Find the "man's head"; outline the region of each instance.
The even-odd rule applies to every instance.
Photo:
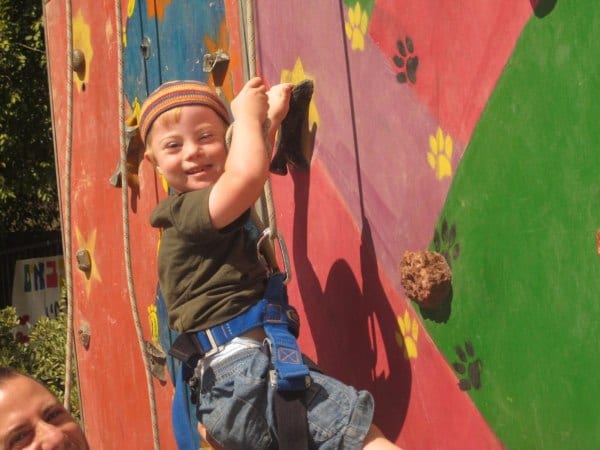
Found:
[[[230,122],[227,109],[211,87],[198,81],[174,81],[163,84],[148,97],[143,104],[140,113],[139,128],[140,134],[146,148],[145,157],[156,166],[172,188],[179,192],[184,192],[199,189],[214,183],[222,171],[226,157],[225,140],[226,129]]]
[[[66,410],[54,395],[42,384],[30,377],[10,368],[0,367],[0,450],[49,449],[53,450],[64,449],[89,450],[89,446],[81,427]]]

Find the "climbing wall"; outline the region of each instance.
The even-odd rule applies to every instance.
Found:
[[[156,283],[135,274],[156,272],[153,256],[157,245],[157,236],[139,231],[156,199],[156,185],[151,171],[133,172],[124,180],[119,177],[121,120],[119,109],[122,93],[119,87],[121,66],[118,49],[121,44],[117,13],[126,18],[127,4],[116,2],[44,1],[44,12],[60,202],[66,265],[70,273],[70,297],[73,309],[73,330],[79,392],[85,429],[92,449],[113,449],[121,444],[135,448],[174,448],[168,413],[172,389],[160,364],[161,352],[150,351],[147,356],[156,355],[155,375],[147,374],[142,356],[148,344],[154,350],[151,314],[148,309],[154,298]],[[159,414],[152,418],[150,403]]]
[[[93,449],[112,449],[117,441],[133,448],[175,448],[170,417],[174,361],[164,355],[174,337],[167,327],[164,303],[157,285],[155,258],[160,235],[148,226],[149,213],[169,188],[141,158],[135,139],[122,141],[123,121],[134,127],[140,104],[162,82],[180,78],[208,81],[227,102],[241,87],[247,73],[256,70],[269,84],[313,79],[315,89],[303,135],[303,149],[311,168],[272,176],[278,226],[286,240],[293,268],[290,297],[302,317],[300,345],[326,372],[375,395],[375,421],[390,439],[409,449],[590,448],[600,440],[598,388],[591,375],[600,365],[594,346],[599,336],[593,318],[597,316],[599,199],[594,173],[599,164],[597,119],[599,14],[592,1],[508,0],[501,2],[430,0],[255,1],[254,23],[245,23],[248,2],[184,0],[48,1],[44,6],[64,242],[70,252],[76,354],[85,427]],[[406,251],[434,250],[445,257],[453,272],[451,293],[438,308],[424,308],[404,293],[399,265]],[[255,29],[256,61],[248,61],[243,30]],[[226,62],[204,71],[206,55],[226,54]],[[122,147],[128,149],[125,172],[118,172]]]
[[[599,441],[598,386],[591,375],[598,369],[596,312],[600,265],[596,237],[600,222],[597,176],[599,131],[593,123],[597,117],[598,72],[594,66],[600,19],[591,2],[521,1],[347,1],[341,2],[297,2],[282,11],[275,1],[260,2],[258,17],[260,55],[264,76],[273,82],[313,78],[316,87],[308,128],[313,130],[315,143],[310,173],[294,172],[276,183],[281,219],[292,248],[297,280],[292,285],[294,301],[305,308],[305,345],[328,371],[346,381],[372,389],[377,403],[376,420],[386,434],[407,448],[590,448]],[[405,296],[399,268],[404,252],[430,249],[444,255],[453,271],[452,290],[442,306],[426,309]]]
[[[600,112],[597,102],[600,84],[594,56],[599,54],[600,16],[594,2],[560,2],[546,15],[534,16],[524,29],[505,70],[487,104],[455,176],[436,230],[452,230],[432,242],[432,248],[441,248],[453,253],[454,295],[448,321],[427,320],[427,327],[443,352],[456,367],[480,367],[480,384],[469,384],[467,374],[458,374],[461,382],[508,448],[594,448],[600,440],[599,387],[593,374],[600,368],[600,358],[595,348],[600,338],[596,317],[600,311],[597,300],[600,289],[600,250],[597,239],[600,221],[600,204],[598,175],[600,133],[596,122]],[[460,352],[470,342],[471,351]]]
[[[166,326],[166,314],[157,284],[156,254],[160,235],[148,225],[150,212],[169,189],[148,164],[142,162],[139,144],[127,131],[135,125],[140,103],[160,83],[177,78],[208,80],[210,74],[202,71],[202,56],[226,44],[234,49],[234,55],[240,55],[239,45],[228,31],[224,2],[116,1],[85,2],[68,0],[45,2],[45,21],[64,243],[71,275],[71,298],[73,309],[73,327],[82,411],[86,433],[93,449],[114,449],[116,444],[131,448],[176,448],[170,416],[174,362],[165,354],[173,337]],[[232,69],[219,80],[219,89],[225,99],[231,99],[235,77]],[[233,29],[237,30],[237,8],[230,8]],[[242,79],[241,66],[237,63],[237,79]],[[125,171],[120,170],[122,148]]]

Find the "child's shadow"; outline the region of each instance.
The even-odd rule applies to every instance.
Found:
[[[375,422],[389,438],[394,439],[399,434],[405,419],[409,400],[412,376],[409,362],[404,358],[403,351],[396,342],[396,334],[399,330],[396,316],[390,305],[378,275],[377,262],[369,222],[363,217],[360,254],[362,288],[348,263],[340,258],[332,266],[323,290],[307,253],[307,217],[310,180],[310,172],[291,169],[291,174],[294,181],[294,220],[293,251],[296,276],[303,305],[315,343],[318,365],[328,374],[359,389],[368,389],[376,399]],[[377,372],[377,342],[383,342],[385,356],[387,360],[387,368]]]

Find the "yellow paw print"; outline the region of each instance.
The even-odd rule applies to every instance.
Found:
[[[156,305],[152,304],[148,307],[148,319],[150,327],[150,331],[152,338],[153,343],[157,343],[159,339],[159,327],[157,309]]]
[[[401,348],[404,348],[404,354],[406,359],[416,359],[418,355],[417,344],[419,329],[417,319],[411,319],[408,310],[406,310],[403,317],[399,316],[397,318],[400,331],[395,334],[396,341]]]
[[[357,2],[354,8],[349,8],[348,13],[348,20],[345,24],[345,30],[347,38],[351,41],[351,46],[352,50],[364,50],[365,45],[365,41],[364,37],[367,31],[368,21],[368,14],[362,10],[360,3]]]
[[[431,135],[430,134],[429,141],[430,150],[427,155],[428,162],[432,169],[435,170],[437,179],[440,180],[445,177],[450,177],[452,174],[451,160],[453,152],[453,141],[450,135],[444,135],[442,129],[438,127],[435,136]]]

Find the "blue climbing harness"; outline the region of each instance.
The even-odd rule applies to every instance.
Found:
[[[191,422],[186,392],[188,386],[187,382],[192,376],[198,361],[219,351],[224,344],[254,328],[262,326],[267,336],[271,354],[272,369],[270,373],[270,384],[279,392],[302,392],[310,386],[311,380],[309,367],[305,363],[296,340],[299,329],[299,321],[296,309],[289,305],[284,281],[284,275],[278,272],[270,276],[263,299],[241,314],[228,321],[208,329],[193,333],[181,333],[174,342],[168,353],[181,361],[176,384],[176,390],[172,408],[174,423],[176,438],[179,450],[193,448],[196,433],[191,433],[186,424]]]
[[[309,368],[304,364],[301,352],[296,341],[299,327],[298,316],[296,310],[288,304],[287,294],[283,282],[283,274],[277,273],[270,277],[265,291],[264,298],[244,312],[228,321],[208,329],[193,333],[186,333],[184,339],[189,340],[191,338],[196,341],[195,351],[190,352],[188,343],[185,347],[178,345],[179,337],[175,340],[169,353],[181,361],[195,365],[199,359],[215,353],[221,349],[224,344],[254,328],[262,326],[268,338],[272,356],[273,369],[270,382],[280,391],[292,391],[305,390],[310,384],[310,375]],[[195,353],[192,359],[190,359],[190,353]]]

